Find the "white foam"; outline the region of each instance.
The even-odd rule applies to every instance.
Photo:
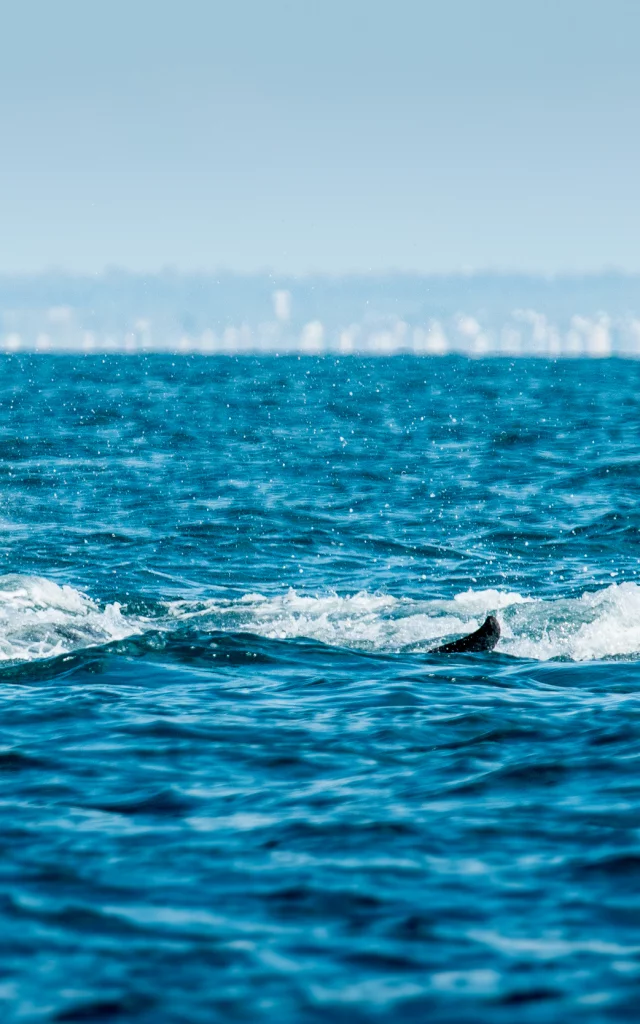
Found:
[[[505,636],[500,646],[509,654],[543,660],[560,657],[581,661],[636,654],[640,652],[640,587],[632,582],[611,585],[600,591],[584,593],[579,599],[552,602],[536,601],[513,610],[511,615],[505,615]]]
[[[363,591],[350,596],[301,594],[293,588],[272,598],[253,592],[238,599],[166,602],[163,614],[152,619],[128,616],[116,602],[103,607],[76,589],[39,577],[14,575],[0,576],[0,661],[27,661],[59,655],[156,630],[171,632],[181,625],[197,624],[202,630],[245,631],[273,639],[309,638],[329,645],[368,651],[393,652],[405,650],[426,651],[438,641],[475,630],[490,611],[498,613],[503,632],[497,650],[513,656],[541,660],[560,658],[582,661],[640,654],[640,586],[631,582],[618,584],[571,599],[547,601],[495,589],[465,591],[448,600],[440,599],[422,601]]]
[[[0,577],[0,661],[27,661],[50,657],[124,638],[142,632],[141,623],[123,617],[119,603],[108,604],[102,609],[86,595],[67,585],[61,586],[45,578],[11,574]]]
[[[175,602],[168,606],[169,615],[181,620],[197,617],[213,629],[243,630],[274,639],[305,637],[335,646],[375,651],[428,650],[434,641],[475,630],[490,612],[497,612],[504,632],[497,649],[514,656],[543,660],[559,657],[582,661],[640,653],[640,587],[634,583],[622,583],[572,599],[552,601],[536,600],[518,593],[493,590],[468,590],[449,600],[414,600],[364,592],[342,598],[336,594],[308,596],[291,589],[285,594],[270,598],[255,593],[235,601]]]

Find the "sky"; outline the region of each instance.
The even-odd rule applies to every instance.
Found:
[[[146,272],[169,266],[184,270],[294,273],[405,270],[429,273],[486,269],[550,274],[611,268],[640,272],[640,58],[640,2],[634,0],[266,0],[22,0],[4,5],[0,20],[0,273],[30,272],[53,268],[96,274],[111,265]]]

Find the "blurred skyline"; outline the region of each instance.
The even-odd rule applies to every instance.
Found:
[[[233,6],[205,0],[113,0],[102,2],[24,0],[2,12],[3,58],[0,64],[0,127],[3,144],[0,197],[0,273],[30,272],[53,266],[90,274],[115,264],[134,271],[230,269],[246,273],[268,268],[279,274],[378,272],[394,268],[422,273],[491,269],[543,273],[596,271],[609,266],[639,272],[640,205],[637,200],[640,154],[640,61],[640,6],[632,0],[484,0],[451,0],[445,5],[422,0],[304,0],[235,0]]]
[[[155,275],[113,270],[100,275],[41,274],[0,276],[0,352],[146,353],[159,352],[241,355],[246,353],[297,354],[442,355],[450,354],[560,357],[640,357],[640,276],[618,273],[546,277],[484,273],[461,275],[376,274],[291,277],[269,274],[188,274],[166,271]]]

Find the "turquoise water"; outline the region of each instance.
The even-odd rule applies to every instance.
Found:
[[[2,1021],[281,1021],[589,1022],[635,1020],[640,992],[640,783],[638,779],[640,658],[640,363],[619,361],[307,358],[4,357],[0,377],[0,519],[3,566],[0,582],[1,735],[0,996]],[[429,647],[477,627],[489,611],[497,613],[504,635],[493,654],[434,656]]]

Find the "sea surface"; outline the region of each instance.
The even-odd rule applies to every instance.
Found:
[[[14,355],[0,360],[0,1019],[4,1022],[129,1022],[137,1024],[432,1022],[505,1024],[638,1021],[640,999],[640,363],[620,360],[232,357]],[[435,656],[429,648],[477,627],[490,611],[498,615],[503,636],[491,654]]]

